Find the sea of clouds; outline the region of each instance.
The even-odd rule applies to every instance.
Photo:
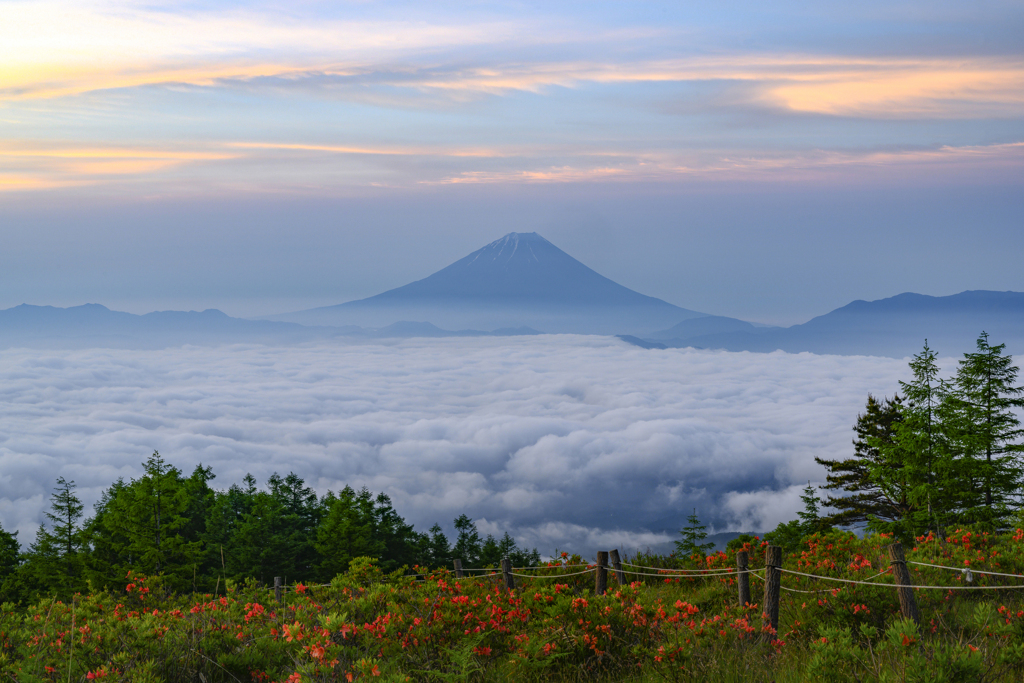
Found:
[[[613,338],[564,335],[509,338],[410,339],[384,343],[333,342],[291,347],[239,346],[153,350],[0,351],[0,522],[29,542],[43,517],[57,475],[76,481],[82,499],[91,505],[117,477],[138,477],[143,460],[155,450],[187,473],[199,463],[212,466],[222,489],[251,472],[262,483],[271,473],[295,471],[320,493],[348,485],[389,493],[398,511],[423,531],[436,521],[450,531],[452,518],[465,511],[487,532],[510,531],[519,542],[547,554],[558,548],[591,554],[595,549],[664,547],[693,508],[716,530],[765,530],[794,517],[802,487],[823,482],[824,472],[813,457],[837,458],[851,454],[852,425],[870,393],[891,395],[907,372],[906,361],[871,357],[738,353],[687,349],[643,350]]]

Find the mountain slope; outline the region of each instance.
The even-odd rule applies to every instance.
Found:
[[[920,351],[925,340],[942,355],[957,356],[974,348],[978,333],[989,331],[991,344],[1006,343],[1008,352],[1016,355],[1024,352],[1024,293],[978,290],[942,297],[906,293],[876,301],[856,301],[799,325],[786,328],[758,328],[717,332],[669,339],[663,336],[650,337],[668,346],[767,352],[776,350],[849,355],[873,355],[904,357]]]
[[[337,305],[275,316],[269,319],[307,324],[328,325],[351,324],[379,327],[400,320],[426,320],[445,328],[484,328],[529,326],[547,332],[567,332],[609,334],[637,331],[647,332],[702,315],[626,288],[590,269],[536,233],[511,233],[427,277],[369,298]]]
[[[247,320],[230,317],[218,310],[210,309],[201,312],[163,311],[139,315],[111,310],[97,303],[67,308],[23,304],[0,312],[0,347],[16,346],[78,348],[87,347],[138,348],[158,348],[186,344],[213,344],[247,342],[289,343],[338,334],[343,330],[320,330],[289,323]]]

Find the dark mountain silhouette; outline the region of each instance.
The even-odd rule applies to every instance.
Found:
[[[992,344],[1007,343],[1007,352],[1017,355],[1024,352],[1024,292],[966,291],[955,295],[940,297],[909,293],[871,302],[859,300],[802,324],[786,328],[741,328],[686,335],[675,335],[666,330],[647,337],[668,346],[767,352],[776,350],[827,354],[905,357],[920,351],[927,337],[930,346],[942,355],[958,356],[974,349],[979,332],[988,331]],[[675,329],[683,332],[700,328],[706,317],[684,322]]]
[[[647,332],[703,315],[633,291],[593,271],[536,233],[511,233],[426,278],[363,300],[270,317],[275,320],[318,325],[352,324],[376,327],[391,324],[398,320],[426,320],[445,328],[483,328],[528,326],[550,333],[581,333],[614,334],[628,332]]]

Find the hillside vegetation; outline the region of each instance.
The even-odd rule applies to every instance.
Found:
[[[12,681],[288,681],[572,681],[595,680],[677,681],[1018,680],[1024,673],[1024,606],[1019,589],[918,590],[922,624],[902,619],[883,547],[893,539],[880,534],[861,539],[847,532],[809,536],[784,562],[785,568],[822,576],[862,580],[866,584],[841,584],[784,573],[779,633],[762,624],[761,604],[737,605],[736,574],[716,573],[735,566],[735,550],[712,554],[699,562],[661,557],[628,558],[626,583],[619,586],[612,571],[607,595],[594,595],[594,573],[576,557],[566,557],[555,566],[518,571],[517,589],[507,590],[496,575],[456,580],[446,569],[417,576],[383,572],[371,559],[361,558],[327,585],[291,584],[279,605],[272,592],[253,581],[229,584],[214,593],[175,593],[156,578],[124,576],[117,589],[72,596],[71,600],[44,599],[20,609],[5,603],[0,618],[0,676]],[[1008,573],[1024,572],[1024,530],[1002,536],[961,530],[941,541],[929,535],[908,551],[908,559],[957,568],[953,571],[911,564],[914,583],[939,586],[1024,585],[1024,580],[976,573],[987,570]],[[757,573],[764,542],[745,543]],[[677,570],[696,565],[705,575],[679,574]],[[751,581],[754,599],[760,602],[760,582]],[[970,566],[975,570],[971,583],[959,568]]]

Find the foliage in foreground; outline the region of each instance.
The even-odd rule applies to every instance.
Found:
[[[1024,598],[1015,590],[918,591],[923,620],[920,626],[901,619],[883,548],[892,538],[835,532],[810,537],[784,561],[786,568],[813,574],[879,582],[887,585],[836,584],[785,573],[785,587],[814,593],[784,592],[779,633],[761,625],[761,605],[736,606],[736,577],[724,573],[690,578],[664,573],[684,562],[672,557],[642,556],[630,559],[635,573],[621,586],[611,577],[607,596],[593,595],[593,574],[576,574],[587,567],[561,565],[535,570],[539,578],[521,579],[519,589],[507,592],[493,576],[457,580],[446,570],[415,578],[397,571],[387,576],[368,558],[359,559],[327,586],[292,586],[281,605],[255,582],[229,586],[223,594],[177,594],[164,589],[159,578],[127,577],[119,590],[75,596],[71,601],[43,600],[22,611],[7,603],[0,614],[0,678],[13,681],[250,681],[257,682],[342,681],[705,680],[844,681],[935,680],[964,681],[1019,680],[1024,673]],[[907,559],[954,567],[1017,573],[1024,571],[1024,532],[999,536],[962,529],[941,543],[932,536],[919,538]],[[965,574],[911,564],[915,584],[967,586]],[[705,572],[735,567],[735,552],[720,552],[703,558]],[[974,574],[974,585],[1018,584],[1014,579]],[[762,543],[746,544],[753,570],[762,567]],[[751,592],[759,600],[761,585],[754,579]]]

